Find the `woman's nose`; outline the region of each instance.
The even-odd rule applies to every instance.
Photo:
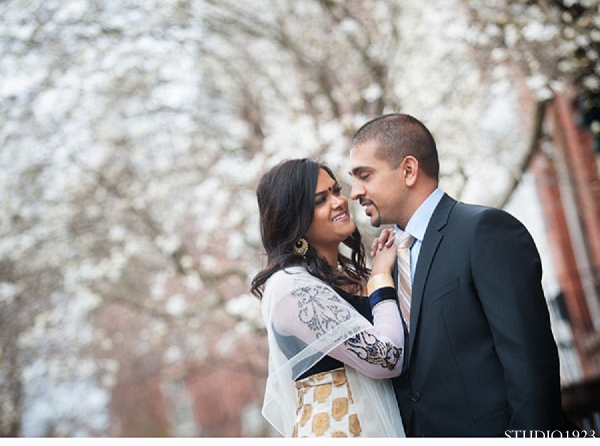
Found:
[[[334,195],[332,198],[332,205],[334,208],[338,208],[343,206],[345,204],[346,200],[346,198],[345,197],[341,195],[337,196]]]

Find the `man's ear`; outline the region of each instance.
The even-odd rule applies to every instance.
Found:
[[[406,185],[410,187],[414,185],[418,177],[418,169],[419,165],[418,160],[414,157],[409,155],[405,157],[401,164],[400,168]]]

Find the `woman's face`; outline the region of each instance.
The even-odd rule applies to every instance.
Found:
[[[315,193],[315,204],[313,221],[308,231],[306,232],[305,237],[310,245],[319,252],[331,249],[337,249],[338,245],[355,231],[355,226],[350,218],[347,199],[341,193],[341,189],[337,182],[322,168],[319,171]]]

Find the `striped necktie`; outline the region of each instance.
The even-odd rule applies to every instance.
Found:
[[[410,332],[410,310],[412,290],[411,279],[410,249],[415,239],[409,234],[405,232],[402,232],[398,234],[396,241],[397,251],[398,281],[398,285],[397,289],[398,295],[398,299],[402,315],[408,329]]]

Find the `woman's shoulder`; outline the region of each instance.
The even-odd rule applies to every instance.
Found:
[[[305,267],[301,266],[290,266],[277,271],[265,282],[265,293],[272,292],[280,294],[302,287],[314,285],[322,285],[327,286],[323,281],[309,273]]]
[[[313,278],[316,280],[306,269],[305,267],[301,266],[292,266],[281,269],[276,272],[272,274],[266,282],[265,287],[276,286],[280,286],[285,283],[292,283],[295,279],[302,278]]]

